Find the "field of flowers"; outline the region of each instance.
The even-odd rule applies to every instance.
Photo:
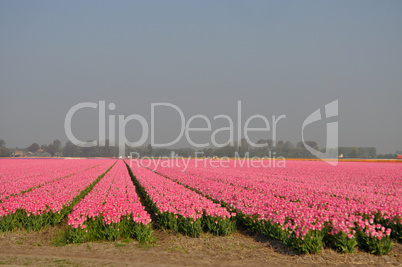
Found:
[[[170,162],[155,165],[154,161],[140,162],[145,166],[216,201],[220,202],[230,210],[236,212],[238,218],[245,226],[279,240],[303,253],[318,253],[325,244],[333,247],[341,252],[354,252],[356,245],[375,254],[388,253],[392,247],[391,236],[401,243],[402,229],[402,165],[397,163],[378,163],[342,162],[335,168],[323,162],[315,161],[306,162],[296,161],[287,162],[286,168],[256,168],[245,165],[241,166],[241,162],[230,161],[226,167],[217,167],[218,162],[212,163],[210,159],[190,161],[188,166]],[[138,166],[138,161],[131,163]]]
[[[68,217],[68,224],[70,227],[67,236],[68,242],[77,243],[93,240],[116,240],[121,237],[133,237],[142,242],[146,242],[152,239],[151,218],[142,205],[139,198],[136,193],[135,188],[128,173],[126,165],[121,159],[116,164],[88,194],[74,207],[72,212]]]
[[[27,171],[25,178],[18,179],[17,175],[13,175],[15,181],[20,181],[13,184],[8,182],[10,171],[8,170],[1,175],[1,182],[6,190],[10,190],[11,194],[6,191],[7,197],[3,198],[0,204],[0,231],[6,231],[18,228],[25,228],[29,230],[38,230],[43,227],[49,225],[54,225],[60,223],[66,215],[70,213],[72,207],[84,195],[90,190],[91,185],[97,182],[101,177],[112,165],[114,161],[106,160],[101,161],[97,160],[22,160],[11,160],[13,164],[20,164],[24,170],[24,162],[30,163],[34,162],[37,166],[31,176]],[[45,170],[50,166],[53,168],[46,173]],[[61,171],[57,170],[60,165]],[[16,167],[17,174],[19,169]]]
[[[30,159],[24,160],[6,159],[2,159],[1,163],[2,163],[0,170],[0,202],[2,202],[8,197],[34,188],[74,174],[93,167],[99,164],[99,161],[95,160],[70,160],[58,159],[44,160]]]
[[[356,162],[341,162],[335,167],[320,161],[287,161],[285,167],[262,167],[269,164],[250,165],[248,161],[232,160],[223,163],[217,160],[203,159],[182,161],[174,160],[159,160],[71,159],[0,159],[0,232],[21,228],[37,230],[50,225],[63,224],[65,228],[65,243],[78,243],[95,240],[116,240],[122,238],[136,238],[140,243],[153,242],[152,229],[157,228],[168,229],[198,238],[203,231],[219,235],[233,234],[236,224],[278,240],[302,253],[318,253],[325,245],[343,253],[352,253],[358,247],[374,254],[388,254],[391,250],[394,242],[402,242],[402,163]]]
[[[172,229],[176,231],[180,231],[190,236],[199,237],[203,229],[217,235],[226,235],[232,233],[235,229],[235,223],[230,217],[235,214],[230,214],[227,209],[196,193],[168,179],[149,170],[144,167],[132,165],[132,174],[136,185],[140,188],[160,223],[162,227]]]

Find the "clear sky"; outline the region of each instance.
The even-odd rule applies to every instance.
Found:
[[[64,120],[69,108],[81,102],[96,102],[103,100],[117,104],[115,109],[106,115],[120,115],[140,114],[149,120],[152,102],[168,102],[181,107],[187,119],[194,114],[202,114],[210,118],[219,114],[227,114],[235,119],[238,100],[242,101],[242,117],[259,114],[269,117],[284,114],[287,118],[278,124],[277,138],[294,142],[301,141],[301,124],[310,113],[337,99],[339,103],[339,145],[344,146],[376,146],[379,153],[391,153],[402,149],[402,1],[0,1],[0,139],[4,139],[8,147],[27,147],[32,143],[47,144],[58,138],[65,144]],[[96,110],[87,110],[74,117],[73,130],[81,140],[97,139],[98,125]],[[177,135],[178,117],[174,112],[165,111],[158,114],[156,129],[158,141],[171,140]],[[320,146],[325,145],[325,122],[306,129],[307,139],[317,140]],[[139,126],[133,123],[127,130],[128,139],[136,140]],[[195,136],[202,141],[207,140],[209,135]],[[217,122],[212,128],[220,127]]]

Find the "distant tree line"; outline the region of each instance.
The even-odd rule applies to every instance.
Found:
[[[6,157],[10,156],[10,151],[6,148],[6,144],[4,140],[0,139],[0,157]]]
[[[119,150],[117,146],[109,146],[109,140],[105,140],[105,146],[83,147],[78,146],[73,144],[71,141],[67,141],[67,142],[63,150],[63,156],[68,157],[117,157],[119,152]]]
[[[252,147],[243,137],[239,147],[236,142],[232,145],[229,144],[220,148],[213,147],[200,150],[196,150],[192,148],[154,148],[150,145],[142,146],[134,148],[126,147],[126,156],[129,156],[131,152],[133,156],[139,155],[141,157],[170,157],[172,154],[184,157],[194,157],[198,151],[198,156],[215,157],[233,157],[237,155],[240,157],[272,157],[299,158],[313,158],[316,156],[307,150],[304,143],[300,142],[294,144],[289,141],[278,141],[274,147],[273,140],[267,139],[258,140],[257,144],[264,144],[264,147]],[[105,140],[106,146],[83,147],[75,145],[70,141],[67,141],[64,148],[59,140],[55,140],[47,145],[41,145],[34,143],[22,150],[26,153],[38,153],[38,151],[45,152],[53,157],[57,156],[70,157],[119,157],[119,150],[118,146],[109,146],[109,140]],[[330,151],[332,157],[337,157],[341,155],[344,158],[377,158],[392,159],[396,158],[396,154],[381,154],[377,155],[375,147],[339,147],[337,153],[336,150]],[[12,149],[7,149],[5,141],[0,139],[0,157],[10,157],[13,153]],[[320,149],[317,143],[313,141],[307,141],[305,144],[320,152],[325,152],[325,149]]]
[[[397,157],[397,155],[396,154],[392,154],[388,153],[389,154],[379,154],[378,153],[377,158],[382,159],[396,159]]]
[[[256,144],[266,144],[268,145],[260,148],[250,146],[246,140],[242,138],[240,147],[228,145],[222,148],[209,148],[202,151],[208,156],[220,156],[218,157],[233,155],[236,151],[240,157],[245,157],[247,152],[249,157],[277,157],[281,156],[287,158],[315,158],[316,155],[307,150],[306,145],[307,145],[315,150],[323,153],[327,152],[325,149],[320,149],[317,142],[313,141],[299,142],[295,145],[289,141],[278,141],[274,147],[272,140],[259,140]],[[376,149],[375,147],[339,147],[337,152],[336,149],[329,150],[328,153],[331,157],[335,158],[341,155],[344,158],[377,158]]]
[[[339,147],[338,150],[339,155],[341,155],[342,154],[344,158],[377,158],[376,148],[374,147]]]

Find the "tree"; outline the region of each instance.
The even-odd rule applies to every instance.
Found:
[[[101,151],[99,146],[94,146],[92,147],[82,147],[81,152],[82,150],[82,152],[81,156],[86,157],[98,157],[102,155],[100,155],[100,151]],[[94,140],[89,140],[86,142],[91,142]]]
[[[10,154],[9,150],[6,148],[6,144],[4,140],[0,139],[0,157],[8,157]]]
[[[293,144],[289,141],[286,141],[283,146],[283,151],[285,155],[289,155],[294,148]]]
[[[151,144],[148,144],[147,148],[148,148],[149,157],[150,156],[154,155],[153,154],[153,149]]]
[[[64,156],[69,157],[75,157],[80,156],[81,150],[80,152],[81,148],[75,145],[70,141],[67,141],[64,150]]]
[[[27,149],[27,151],[31,152],[33,153],[37,151],[40,147],[37,143],[34,143],[30,145]]]
[[[106,139],[105,142],[105,146],[103,147],[99,147],[99,155],[103,157],[113,157],[118,155],[118,147],[114,146],[111,146],[110,143],[109,139]]]
[[[281,140],[277,142],[274,148],[274,152],[275,152],[277,156],[286,156],[283,154],[284,142]]]
[[[396,159],[397,157],[397,155],[395,154],[386,154],[382,155],[384,154],[379,154],[377,157],[377,158],[382,159]]]
[[[357,147],[353,147],[352,152],[350,154],[350,158],[357,158],[359,154],[359,151]]]
[[[53,144],[48,145],[50,146],[42,145],[42,146],[41,148],[48,153],[52,155],[50,156],[54,156],[54,152],[55,154]]]
[[[305,142],[306,144],[307,145],[314,149],[318,151],[319,149],[317,142],[313,141],[307,141]]]
[[[62,145],[60,140],[57,139],[53,141],[53,146],[52,146],[54,153],[62,152],[61,151]]]
[[[371,147],[369,150],[369,157],[372,158],[376,158],[376,148],[375,147]]]
[[[242,138],[240,143],[240,147],[238,148],[239,150],[239,155],[240,157],[244,157],[248,151],[249,153],[251,149],[252,148],[245,138]]]

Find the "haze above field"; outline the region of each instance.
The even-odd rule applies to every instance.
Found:
[[[278,123],[277,140],[300,141],[303,121],[314,111],[337,99],[339,103],[339,116],[330,121],[339,121],[339,146],[376,146],[379,153],[391,153],[402,149],[402,126],[400,112],[402,96],[402,1],[339,1],[333,2],[259,1],[248,3],[240,1],[200,1],[118,2],[96,1],[73,2],[31,1],[1,1],[0,7],[0,139],[4,139],[8,147],[26,147],[33,143],[46,144],[57,138],[65,144],[64,120],[69,109],[80,102],[114,102],[117,108],[106,115],[123,115],[140,114],[150,123],[151,103],[168,102],[180,107],[187,119],[196,114],[202,114],[211,119],[213,129],[228,125],[213,120],[213,116],[225,114],[237,120],[237,101],[241,100],[243,123],[252,114],[261,114],[269,118],[285,114],[286,118]],[[98,114],[96,110],[86,109],[75,115],[72,126],[77,137],[83,140],[98,139]],[[179,116],[172,110],[157,112],[155,132],[158,143],[173,140],[179,133]],[[326,120],[306,128],[306,139],[317,141],[321,147],[325,145]],[[139,125],[133,124],[127,127],[126,135],[132,140],[138,140]],[[210,140],[211,132],[195,135],[193,139],[202,143]],[[254,140],[273,137],[265,135],[254,135]],[[188,146],[184,138],[177,146]],[[224,142],[228,136],[221,135],[218,139]]]

